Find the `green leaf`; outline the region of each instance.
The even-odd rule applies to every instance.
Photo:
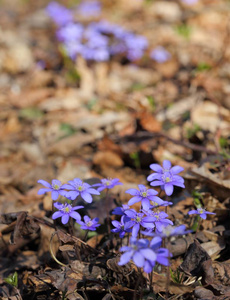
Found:
[[[4,278],[4,281],[11,285],[12,286],[16,287],[17,289],[18,283],[18,275],[16,271],[15,273],[10,275],[6,278]]]

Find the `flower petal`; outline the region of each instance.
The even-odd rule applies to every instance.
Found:
[[[67,224],[69,220],[69,214],[64,214],[62,217],[61,221],[63,224]]]
[[[128,263],[131,259],[133,252],[134,251],[127,251],[127,252],[121,255],[120,260],[118,263],[118,265],[124,265]]]
[[[163,169],[166,170],[170,170],[171,166],[171,162],[168,160],[164,160],[163,163]]]
[[[100,192],[97,190],[92,188],[88,188],[87,190],[87,194],[88,193],[95,195],[100,195]]]
[[[143,198],[142,202],[142,206],[144,210],[148,210],[150,207],[150,203],[149,199],[145,198]]]
[[[88,192],[84,191],[81,193],[81,196],[86,202],[91,203],[92,203],[93,200],[92,197]]]
[[[78,212],[74,211],[70,212],[69,216],[75,219],[76,220],[80,220],[81,218],[80,214]]]
[[[185,169],[183,167],[179,166],[175,166],[171,168],[170,171],[172,174],[177,174],[183,171]]]
[[[152,186],[159,186],[164,185],[164,182],[162,181],[155,180],[157,181],[153,181],[149,184]]]
[[[43,185],[48,188],[52,188],[51,184],[44,180],[38,180],[37,182]]]
[[[143,256],[140,252],[136,251],[133,256],[133,260],[137,267],[143,267],[145,262],[145,261]]]
[[[130,206],[136,203],[141,201],[142,199],[142,197],[140,196],[136,196],[132,198],[128,201],[128,205],[130,205]]]
[[[132,235],[133,237],[137,237],[139,232],[140,226],[140,224],[138,223],[134,225],[132,231]]]
[[[147,249],[140,249],[139,252],[143,255],[145,259],[147,259],[151,261],[155,261],[157,257],[156,253],[151,249],[149,248],[145,248]]]
[[[56,212],[52,215],[52,219],[54,220],[60,217],[62,217],[63,213],[63,212],[58,211]]]
[[[126,190],[125,193],[132,194],[130,195],[136,196],[140,194],[140,192],[136,189],[131,188],[131,189]]]
[[[54,189],[51,193],[51,198],[55,201],[58,199],[59,195],[58,191],[54,191]]]
[[[43,188],[39,189],[39,190],[37,194],[40,195],[45,193],[48,192],[52,191],[52,189],[48,188]]]
[[[151,164],[150,167],[153,171],[160,173],[164,172],[163,171],[163,168],[158,164]]]
[[[173,185],[170,183],[168,183],[164,185],[164,188],[166,195],[171,196],[173,192]]]

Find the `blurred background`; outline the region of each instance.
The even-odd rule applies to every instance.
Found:
[[[147,0],[59,1],[55,2],[19,0],[1,0],[0,5],[0,189],[1,212],[5,213],[24,209],[41,216],[45,212],[38,209],[42,196],[37,195],[38,188],[37,179],[43,179],[49,181],[55,177],[64,183],[76,177],[83,179],[93,177],[117,177],[125,184],[123,190],[127,189],[127,185],[146,184],[146,176],[149,172],[149,164],[167,159],[188,169],[202,163],[209,154],[217,158],[218,166],[229,161],[230,87],[230,21],[229,16],[230,2],[222,0],[171,0],[167,1]],[[50,202],[43,199],[43,207],[50,210]],[[222,176],[225,180],[230,175],[225,172]],[[122,195],[122,186],[118,192]]]

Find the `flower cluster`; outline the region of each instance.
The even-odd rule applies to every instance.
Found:
[[[69,202],[72,200],[78,200],[78,198],[82,198],[86,203],[92,203],[93,200],[92,195],[100,195],[100,191],[106,188],[110,189],[117,185],[123,184],[117,178],[113,179],[101,179],[101,184],[96,184],[92,186],[78,178],[74,178],[73,180],[68,181],[68,184],[62,184],[59,180],[55,179],[52,180],[51,184],[44,180],[38,180],[38,182],[46,187],[39,189],[38,194],[41,195],[51,191],[51,196],[52,200],[56,201],[60,195],[66,198],[66,202],[64,204],[59,202],[55,202],[54,207],[58,210],[52,214],[52,219],[54,220],[60,217],[62,224],[68,224],[70,217],[74,219],[77,223],[81,225],[81,229],[86,230],[95,231],[98,226],[100,226],[99,222],[99,218],[92,219],[86,215],[83,218],[84,221],[81,220],[81,215],[77,211],[75,211],[85,207],[83,206],[72,206]],[[95,186],[99,186],[98,190],[92,188]]]
[[[58,27],[57,34],[57,39],[61,42],[66,53],[71,59],[75,60],[78,55],[82,56],[84,59],[92,61],[108,61],[112,55],[121,55],[127,57],[129,60],[134,61],[140,59],[143,55],[148,46],[148,42],[146,38],[140,35],[137,35],[117,25],[104,21],[92,22],[87,25],[83,25],[82,23],[77,23],[73,21],[73,12],[55,2],[51,2],[47,8],[47,13],[53,20]],[[77,9],[77,13],[85,15],[99,14],[101,9],[99,3],[95,1],[93,2],[82,2]]]
[[[126,233],[131,234],[130,242],[129,246],[122,247],[120,250],[124,252],[121,256],[119,265],[123,265],[127,263],[131,260],[135,263],[137,267],[143,268],[144,271],[148,273],[151,272],[156,262],[163,265],[168,266],[169,264],[169,259],[171,255],[168,250],[164,248],[160,248],[162,239],[177,235],[183,235],[192,231],[186,230],[185,224],[177,227],[173,226],[173,222],[167,217],[169,217],[167,213],[159,209],[160,206],[167,206],[173,203],[164,200],[157,196],[158,192],[154,189],[148,188],[143,185],[138,185],[138,189],[132,188],[125,191],[132,196],[128,203],[114,209],[112,213],[121,217],[120,221],[116,220],[112,221],[112,225],[115,227],[111,231],[119,234],[120,238],[124,237]],[[149,175],[147,179],[150,181],[152,186],[159,186],[165,191],[166,195],[172,195],[174,186],[184,187],[184,181],[182,177],[177,174],[184,170],[179,166],[172,167],[171,162],[165,159],[162,166],[155,164],[150,165],[150,168],[156,172],[156,173]],[[129,206],[140,203],[140,209],[138,212]],[[141,234],[152,237],[151,242],[148,239],[140,238]]]
[[[184,235],[192,231],[186,229],[185,225],[175,226],[169,218],[167,210],[163,211],[160,207],[165,207],[173,203],[164,200],[157,196],[158,192],[153,189],[140,184],[137,189],[133,188],[126,190],[127,194],[132,195],[128,203],[114,209],[111,213],[120,217],[120,221],[116,219],[111,222],[114,227],[111,231],[115,234],[119,234],[120,239],[126,235],[131,236],[128,246],[121,247],[120,251],[124,253],[120,257],[119,265],[123,265],[132,260],[137,267],[142,268],[146,273],[150,273],[153,269],[156,263],[168,266],[171,253],[165,248],[161,248],[161,244],[163,239],[178,235]],[[85,215],[82,220],[80,214],[76,211],[85,207],[83,206],[75,206],[76,200],[81,199],[88,203],[92,203],[93,199],[92,195],[99,195],[101,191],[106,190],[108,191],[118,185],[122,184],[118,178],[104,178],[97,184],[91,185],[78,178],[75,178],[64,185],[57,179],[52,180],[51,184],[43,180],[37,182],[45,186],[38,191],[40,195],[51,191],[51,198],[56,201],[60,195],[66,198],[66,203],[55,202],[54,206],[57,210],[52,215],[53,219],[61,218],[62,224],[67,224],[72,217],[80,226],[82,230],[94,231],[100,226],[98,218],[91,219],[89,216]],[[172,166],[170,161],[164,160],[162,166],[158,164],[151,164],[150,168],[156,172],[146,177],[151,186],[160,186],[167,196],[172,195],[174,186],[184,188],[184,179],[178,175],[184,169],[179,166]],[[195,210],[191,210],[188,214],[195,214],[199,215],[201,219],[206,219],[208,214],[215,214],[204,210],[206,209],[200,207]],[[132,205],[140,203],[138,211],[131,207]],[[152,240],[145,238],[143,236],[151,237]],[[73,200],[73,207],[71,204]]]

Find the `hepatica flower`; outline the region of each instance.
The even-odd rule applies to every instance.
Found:
[[[193,231],[191,230],[186,230],[186,226],[184,225],[176,226],[168,225],[162,229],[162,232],[157,232],[159,233],[153,232],[146,232],[142,231],[142,234],[153,237],[157,236],[161,238],[167,238],[172,236],[183,235],[187,234]]]
[[[125,253],[121,255],[118,265],[123,265],[127,264],[132,258],[133,261],[137,267],[144,267],[146,262],[146,260],[151,260],[155,261],[157,257],[156,253],[151,249],[149,247],[149,241],[146,239],[141,239],[137,240],[136,238],[131,238],[130,241],[130,246],[125,246],[120,249],[120,251],[125,252]]]
[[[182,0],[180,1],[188,5],[192,5],[198,2],[200,0]]]
[[[177,175],[179,173],[184,170],[183,168],[179,166],[175,166],[173,167],[171,166],[171,162],[167,160],[163,160],[163,167],[158,164],[151,164],[150,167],[152,170],[156,172],[148,176],[146,180],[151,181],[150,185],[153,186],[161,186],[165,191],[166,195],[171,196],[173,192],[174,186],[178,186],[184,188],[184,180],[181,176]]]
[[[79,221],[81,218],[80,214],[77,212],[75,211],[82,208],[84,208],[84,206],[77,206],[73,207],[69,204],[67,203],[63,204],[56,202],[55,204],[54,202],[54,207],[55,207],[59,210],[52,215],[52,219],[56,219],[60,217],[61,217],[61,221],[63,224],[67,224],[68,222],[70,217],[74,218],[77,221]]]
[[[80,179],[78,178],[73,179],[75,180],[69,181],[67,182],[70,183],[64,186],[71,191],[66,192],[65,196],[70,199],[73,200],[77,198],[80,195],[86,202],[91,203],[93,199],[91,195],[91,194],[96,195],[100,195],[100,193],[96,190],[92,188],[89,184],[84,182]]]
[[[98,16],[101,14],[101,3],[97,1],[83,1],[78,5],[77,9],[77,13],[85,17]]]
[[[122,185],[122,183],[118,181],[120,180],[117,178],[112,179],[107,178],[101,179],[101,183],[94,184],[93,187],[98,187],[97,191],[98,190],[100,192],[104,190],[105,189],[111,189],[115,186],[118,185]]]
[[[203,208],[199,208],[196,210],[192,210],[188,212],[189,215],[194,214],[198,214],[202,219],[206,219],[208,214],[215,215],[215,213],[209,212],[207,211]]]
[[[125,253],[121,255],[118,265],[124,265],[126,264],[132,259],[136,266],[138,267],[142,267],[146,273],[150,273],[152,270],[156,262],[160,264],[167,265],[169,265],[169,260],[170,254],[168,250],[164,248],[156,249],[160,246],[161,242],[157,237],[150,242],[146,239],[142,239],[136,240],[138,239],[132,238],[130,240],[130,246],[126,246],[121,248],[120,251],[125,252]]]
[[[169,215],[162,211],[160,212],[154,213],[152,214],[153,218],[153,221],[156,228],[156,233],[161,233],[165,227],[167,227],[169,225],[173,225],[173,222],[171,220],[167,219],[168,216]]]
[[[171,54],[163,47],[161,46],[159,46],[152,50],[151,54],[150,52],[150,57],[154,60],[159,63],[163,63],[167,61],[171,58]]]
[[[119,233],[119,237],[122,238],[123,238],[126,232],[130,233],[133,230],[130,228],[126,228],[125,230],[125,221],[127,221],[127,220],[126,216],[123,215],[120,222],[116,220],[112,221],[112,225],[116,228],[111,229],[111,232],[118,233]]]
[[[47,188],[41,188],[38,192],[39,195],[43,194],[47,192],[51,192],[52,201],[53,200],[57,200],[59,196],[60,195],[64,196],[66,195],[66,191],[63,190],[66,188],[68,188],[68,185],[64,184],[63,186],[60,181],[56,179],[53,179],[51,184],[44,180],[38,180],[38,184],[39,183],[45,186]]]
[[[65,7],[54,1],[51,1],[46,8],[46,11],[47,13],[57,25],[61,27],[62,26],[68,23],[73,21],[73,15],[71,11]]]
[[[144,210],[148,210],[150,207],[150,200],[159,204],[164,200],[162,200],[158,197],[155,195],[159,193],[153,189],[148,189],[143,185],[138,185],[139,189],[140,190],[134,189],[129,189],[125,192],[135,197],[133,197],[129,200],[128,205],[132,205],[140,201]]]
[[[84,216],[84,222],[80,220],[77,220],[77,223],[81,225],[81,229],[86,230],[93,231],[97,230],[95,229],[101,225],[101,224],[97,223],[99,222],[99,218],[96,218],[92,219],[88,216],[86,216],[88,215]]]

